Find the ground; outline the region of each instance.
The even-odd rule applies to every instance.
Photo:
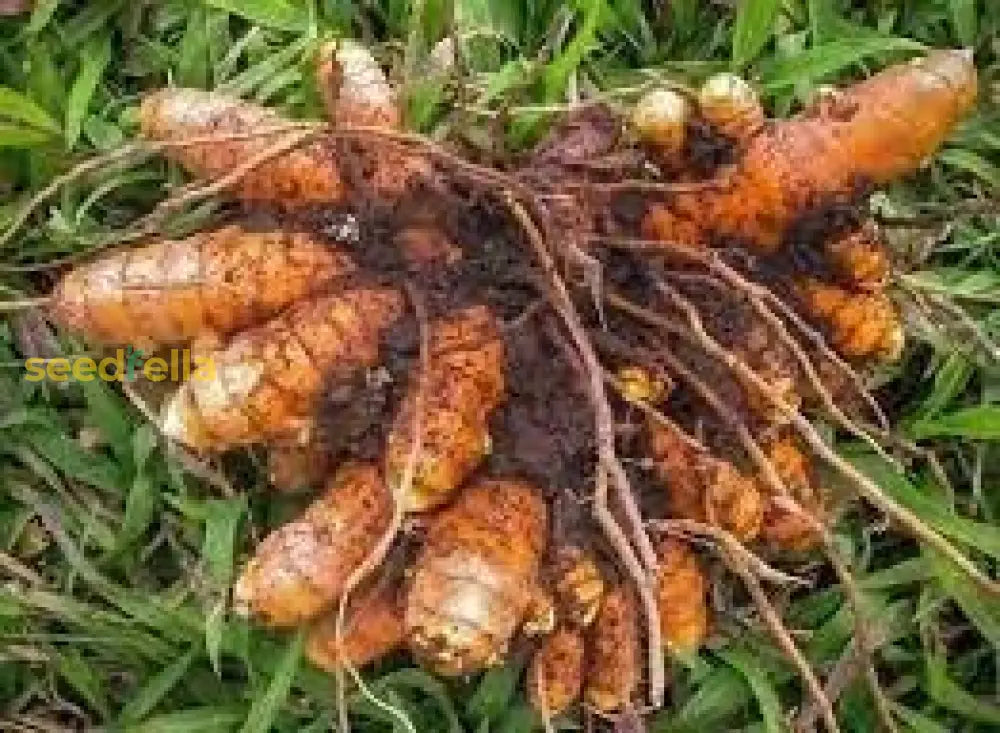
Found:
[[[995,198],[1000,190],[1000,12],[992,0],[746,0],[742,2],[561,0],[532,3],[497,0],[330,2],[199,0],[63,2],[0,3],[0,230],[7,233],[28,200],[76,162],[133,138],[140,94],[168,83],[225,89],[307,118],[319,118],[321,104],[309,71],[314,49],[324,38],[346,34],[369,42],[406,88],[409,125],[426,133],[460,139],[479,160],[507,160],[540,136],[573,97],[598,95],[627,106],[644,84],[663,78],[694,82],[728,67],[756,81],[775,114],[794,110],[821,84],[852,79],[927,47],[973,46],[983,82],[980,108],[922,174],[877,196],[872,206],[892,227],[894,253],[910,270],[898,284],[959,303],[984,333],[1000,333],[1000,219]],[[1,235],[0,382],[0,730],[77,730],[96,726],[137,731],[327,730],[335,718],[331,681],[301,660],[301,639],[263,633],[227,615],[226,596],[233,574],[259,535],[296,510],[297,500],[267,490],[256,454],[236,456],[224,466],[227,480],[190,472],[124,399],[117,385],[25,381],[22,359],[78,353],[82,346],[57,333],[24,302],[45,292],[60,260],[85,253],[150,209],[182,175],[161,161],[130,156],[62,189],[12,236]],[[951,567],[865,511],[843,515],[835,537],[859,568],[864,598],[880,621],[878,673],[901,731],[984,731],[1000,729],[1000,600],[983,596]],[[1000,370],[969,336],[969,323],[944,310],[929,320],[909,313],[909,346],[902,362],[880,372],[878,395],[906,437],[938,452],[955,491],[945,492],[928,472],[900,478],[850,441],[837,447],[898,498],[996,572],[1000,551]],[[780,730],[802,694],[795,673],[731,598],[719,597],[719,641],[688,663],[674,662],[668,706],[647,720],[651,731]],[[372,690],[406,711],[422,731],[531,731],[537,724],[515,685],[525,661],[517,657],[478,679],[444,684],[398,657],[365,672]],[[789,601],[786,616],[812,662],[828,670],[837,663],[852,635],[851,615],[833,578],[817,570],[814,589]],[[863,684],[843,693],[837,711],[845,731],[875,730],[875,707]],[[457,36],[465,65],[454,74],[434,75],[429,50],[450,32]],[[359,696],[351,702],[357,731],[391,731],[393,720]],[[215,213],[208,203],[168,222],[177,233],[195,229]],[[499,445],[497,455],[533,460],[524,450]],[[542,401],[551,385],[532,381]]]

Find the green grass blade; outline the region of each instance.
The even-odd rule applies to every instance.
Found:
[[[718,654],[723,660],[741,674],[752,691],[754,696],[757,701],[766,733],[782,733],[785,729],[782,720],[782,708],[778,693],[767,673],[754,656],[745,650],[734,648],[721,650]]]
[[[137,725],[131,725],[124,728],[124,733],[221,733],[234,730],[245,715],[244,709],[232,706],[220,705],[186,709],[157,716]]]
[[[267,28],[289,31],[304,31],[309,27],[310,14],[306,3],[301,0],[206,0],[208,5],[231,13]]]
[[[146,682],[144,686],[139,689],[122,708],[119,714],[119,724],[123,726],[136,723],[147,717],[182,679],[197,656],[197,649],[191,649],[165,667]]]
[[[8,87],[0,87],[0,118],[10,121],[20,122],[29,126],[39,133],[46,133],[52,136],[61,135],[61,130],[58,124],[46,111],[27,96]]]
[[[780,8],[780,0],[742,0],[738,7],[733,33],[732,46],[732,63],[734,68],[741,69],[757,57],[773,34],[774,25]]]
[[[305,629],[300,629],[288,644],[274,671],[266,690],[255,699],[239,733],[267,733],[271,730],[280,710],[286,699],[302,660],[305,637]]]
[[[796,55],[761,64],[760,70],[764,86],[771,93],[804,84],[814,84],[854,64],[873,56],[896,52],[918,52],[926,50],[924,44],[905,38],[874,36],[876,37],[843,38],[813,47]]]
[[[80,135],[84,118],[93,99],[99,83],[111,59],[111,40],[109,36],[102,37],[86,45],[80,53],[80,69],[70,90],[66,108],[65,137],[67,150],[75,147]]]
[[[928,419],[917,422],[910,426],[909,431],[912,436],[919,439],[933,437],[951,437],[981,440],[1000,440],[1000,405],[982,405],[957,410]]]

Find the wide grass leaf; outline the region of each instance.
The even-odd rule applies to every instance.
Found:
[[[735,648],[721,650],[718,655],[728,664],[742,674],[753,693],[757,701],[764,725],[764,730],[768,733],[782,733],[785,729],[782,720],[782,708],[778,693],[765,668],[760,665],[756,657],[745,650]]]
[[[845,453],[845,457],[856,467],[877,482],[880,487],[894,499],[918,514],[921,519],[949,538],[965,543],[1000,561],[1000,527],[956,515],[942,497],[920,490],[881,458],[871,453]]]
[[[942,589],[957,604],[985,638],[995,647],[1000,649],[1000,601],[995,597],[985,594],[957,569],[943,557],[931,550],[926,550],[927,555]]]
[[[951,148],[938,153],[938,159],[947,165],[965,172],[970,173],[988,184],[991,189],[1000,190],[1000,168],[979,154],[970,150],[959,148]]]
[[[720,723],[730,717],[751,701],[749,689],[742,675],[730,666],[716,668],[703,680],[695,692],[684,704],[676,715],[662,714],[656,718],[649,729],[655,733],[675,733],[679,731],[701,731],[721,728]]]
[[[70,648],[59,656],[58,670],[61,677],[93,708],[99,711],[102,715],[107,716],[108,710],[102,676],[89,665],[78,650]]]
[[[125,726],[123,730],[127,733],[219,733],[233,730],[244,717],[245,711],[241,708],[230,706],[206,706],[176,711],[151,718],[141,724]]]
[[[449,733],[462,733],[462,727],[456,710],[446,687],[441,681],[419,668],[404,668],[389,673],[381,677],[371,685],[372,691],[379,695],[392,691],[397,693],[406,689],[417,691],[430,698],[436,705],[442,722]]]
[[[37,132],[52,135],[59,135],[61,131],[57,123],[46,111],[27,96],[8,87],[0,87],[0,118],[10,121],[20,122],[32,128]]]
[[[129,700],[122,708],[119,715],[120,724],[128,724],[140,721],[147,716],[180,681],[187,672],[192,663],[197,656],[197,649],[192,649],[176,659],[161,670],[151,678],[137,691],[131,695]]]
[[[1000,405],[982,405],[953,411],[934,418],[920,421],[912,425],[909,430],[910,434],[916,438],[943,437],[952,437],[983,440],[1000,440]]]
[[[733,32],[732,47],[732,61],[735,68],[742,68],[756,58],[773,34],[774,25],[780,6],[780,0],[742,0],[738,8]]]
[[[974,696],[949,677],[945,659],[936,655],[929,655],[926,660],[926,687],[928,695],[938,704],[967,718],[991,725],[1000,726],[1000,705]]]
[[[239,733],[267,733],[271,730],[281,708],[287,697],[296,674],[301,664],[305,639],[305,629],[300,629],[289,643],[278,663],[267,687],[263,694],[256,696],[244,723]]]
[[[70,90],[66,108],[65,137],[67,149],[72,149],[76,144],[80,135],[84,118],[91,104],[100,81],[111,59],[111,36],[103,36],[85,46],[80,53],[80,69]]]
[[[207,0],[207,4],[216,8],[227,11],[264,27],[288,31],[303,31],[307,29],[310,21],[310,12],[306,3],[299,0]]]
[[[477,723],[483,720],[495,721],[509,705],[515,693],[522,669],[518,664],[510,663],[505,665],[489,669],[481,678],[473,694],[469,699],[466,706],[466,716]]]
[[[761,64],[761,74],[765,88],[772,93],[803,84],[813,84],[854,64],[874,56],[894,52],[920,52],[927,49],[924,45],[911,39],[887,36],[844,38],[815,46],[796,55]]]
[[[0,148],[31,148],[49,144],[52,140],[52,135],[45,131],[4,122],[0,122]]]
[[[977,0],[948,0],[951,22],[958,40],[966,46],[974,46],[977,40],[978,28]],[[986,0],[987,4],[994,0]]]

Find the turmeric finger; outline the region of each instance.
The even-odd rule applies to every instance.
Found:
[[[305,233],[251,232],[236,225],[177,240],[160,240],[144,246],[115,252],[73,269],[59,282],[52,295],[52,311],[56,321],[102,343],[158,345],[188,341],[208,333],[224,335],[264,320],[295,301],[356,269],[349,256]]]
[[[807,277],[798,283],[797,289],[807,314],[825,326],[829,338],[834,348],[845,357],[852,358],[878,357],[886,361],[894,361],[901,355],[905,338],[902,325],[897,312],[890,299],[883,292],[867,293],[854,293],[837,286]]]
[[[534,599],[540,561],[546,538],[546,506],[535,489],[511,479],[480,483],[465,489],[454,503],[434,518],[424,546],[414,565],[405,604],[405,627],[411,651],[441,675],[465,675],[497,663],[505,654],[508,643],[524,619]]]
[[[553,573],[554,579],[553,588],[558,618],[562,623],[578,627],[587,627],[596,619],[605,590],[604,577],[590,554],[575,546],[563,546],[555,554]]]
[[[557,630],[546,638],[533,656],[527,672],[526,683],[530,704],[538,711],[553,716],[561,714],[579,698],[583,682],[584,661],[584,639],[578,630],[563,628]]]
[[[278,153],[246,172],[231,184],[231,192],[243,201],[267,202],[293,207],[304,204],[345,204],[358,186],[364,186],[366,195],[384,198],[396,198],[408,191],[414,180],[428,174],[429,162],[416,154],[403,154],[381,140],[368,140],[351,147],[351,167],[360,174],[350,179],[341,169],[341,151],[334,138],[327,135],[300,147]],[[192,89],[164,89],[144,98],[140,112],[142,132],[149,139],[157,141],[180,141],[206,137],[215,138],[207,142],[166,148],[164,154],[181,165],[198,178],[219,179],[269,151],[289,136],[288,132],[263,133],[289,124],[272,110],[220,94]],[[255,133],[237,140],[225,136]]]
[[[162,429],[166,434],[199,450],[217,450],[274,439],[289,439],[311,425],[315,403],[326,381],[376,363],[382,331],[402,312],[403,300],[396,290],[371,287],[302,301],[266,324],[241,332],[223,347],[199,355],[211,375],[182,384],[162,409]]]
[[[299,518],[278,528],[263,540],[244,569],[234,589],[234,603],[242,612],[251,614],[269,625],[279,627],[294,625],[313,618],[338,598],[350,576],[376,544],[388,526],[392,511],[392,499],[377,467],[366,464],[354,464],[341,469],[331,480],[325,493],[308,507]]]
[[[734,239],[761,253],[775,252],[794,223],[823,202],[852,196],[860,184],[879,184],[916,170],[924,159],[936,150],[973,103],[977,89],[975,68],[969,51],[936,51],[919,60],[889,68],[843,91],[838,115],[804,113],[792,119],[773,123],[750,141],[738,162],[719,176],[718,184],[701,190],[676,192],[669,199],[651,205],[642,226],[646,236],[693,246],[706,246],[721,239]]]
[[[888,281],[890,266],[888,255],[884,245],[874,225],[868,224],[840,235],[828,238],[824,245],[827,260],[838,279],[850,288],[872,292],[882,290]]]
[[[585,700],[599,711],[610,712],[627,708],[638,688],[640,657],[641,652],[638,619],[638,610],[634,595],[627,586],[617,585],[605,597],[595,623],[590,627],[588,637],[589,656],[586,674]]]
[[[483,458],[488,446],[488,417],[504,396],[504,349],[498,325],[486,306],[476,306],[463,310],[432,325],[429,349],[429,369],[420,418],[419,449],[411,488],[406,501],[408,511],[424,511],[439,505],[469,476]],[[421,378],[417,368],[387,442],[386,459],[387,475],[392,486],[400,481],[410,456],[413,439],[414,416]]]
[[[350,39],[342,39],[322,47],[317,64],[317,84],[324,102],[329,120],[336,126],[365,126],[397,129],[402,126],[401,113],[396,94],[371,52],[360,44]]]
[[[355,667],[360,667],[378,660],[400,647],[404,640],[402,611],[395,587],[388,586],[367,592],[351,608],[343,630],[343,635],[338,648],[336,628],[337,612],[333,610],[325,616],[310,630],[306,642],[306,656],[317,667],[332,672],[345,663]]]
[[[268,447],[268,477],[272,486],[279,491],[290,491],[319,485],[326,477],[333,457],[321,437],[315,435],[315,427],[304,427],[304,440],[286,441],[277,442]]]
[[[809,458],[798,443],[789,436],[782,436],[769,444],[765,449],[768,458],[789,494],[789,498],[797,504],[801,512],[786,508],[774,497],[768,497],[761,536],[763,540],[780,549],[794,551],[804,551],[815,547],[820,539],[816,531],[816,524],[825,521],[825,498],[823,490],[818,484],[815,470]],[[812,517],[803,516],[802,512],[808,512]]]
[[[711,124],[715,130],[740,144],[746,144],[763,129],[765,122],[764,110],[756,93],[747,81],[736,75],[729,73],[719,73],[711,77],[703,84],[698,93],[698,108],[703,119]]]
[[[743,541],[750,540],[759,534],[763,513],[763,501],[755,479],[742,474],[730,463],[702,452],[685,441],[677,429],[649,421],[650,453],[656,473],[667,485],[669,493],[669,509],[672,516],[715,524]]]
[[[656,550],[660,563],[657,574],[656,596],[662,637],[666,646],[673,652],[683,655],[693,653],[703,642],[708,630],[707,582],[695,554],[687,543],[667,537]]]

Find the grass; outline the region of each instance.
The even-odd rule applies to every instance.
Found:
[[[992,0],[747,0],[736,2],[605,0],[373,0],[369,2],[276,0],[167,0],[156,2],[38,0],[31,12],[0,18],[0,230],[5,230],[28,199],[74,162],[118,147],[135,135],[137,102],[142,92],[168,83],[223,88],[305,117],[320,116],[308,69],[317,40],[343,34],[366,38],[408,83],[410,123],[424,132],[461,134],[468,143],[499,154],[532,141],[573,89],[627,104],[638,88],[662,78],[696,81],[716,69],[732,68],[755,79],[778,114],[794,108],[819,84],[854,77],[930,46],[974,46],[985,90],[979,110],[920,177],[889,189],[876,203],[885,215],[944,215],[946,226],[894,231],[894,246],[907,252],[936,237],[932,254],[914,258],[908,285],[947,296],[967,309],[982,332],[1000,334],[1000,219],[995,208],[967,209],[967,201],[995,202],[1000,189],[1000,7]],[[146,732],[327,730],[335,718],[331,680],[301,662],[301,639],[263,634],[226,614],[226,591],[255,534],[291,511],[256,478],[254,455],[239,463],[240,493],[228,498],[186,472],[115,388],[100,384],[25,383],[19,360],[80,350],[32,310],[0,313],[0,472],[0,728],[18,730],[108,729]],[[879,643],[879,673],[900,730],[922,733],[1000,730],[1000,601],[983,596],[945,562],[860,512],[836,526],[836,539],[854,560]],[[902,478],[854,444],[839,448],[897,498],[995,572],[1000,556],[1000,368],[977,349],[960,319],[942,317],[911,323],[911,346],[902,362],[881,376],[903,434],[939,451],[955,491],[947,491],[922,469]],[[129,159],[63,188],[0,247],[2,297],[13,302],[42,293],[50,282],[45,263],[89,251],[152,207],[181,176],[159,160]],[[784,731],[787,710],[802,700],[797,678],[769,641],[729,620],[732,641],[676,668],[669,707],[649,719],[651,731]],[[367,675],[374,692],[408,712],[419,731],[527,732],[538,726],[517,690],[518,664],[491,671],[479,679],[445,684],[394,659]],[[787,613],[813,663],[836,662],[852,635],[851,615],[837,586],[824,585],[789,602]],[[451,31],[461,38],[466,68],[460,80],[422,72],[431,45]],[[864,685],[853,685],[844,693],[837,710],[846,731],[876,730],[875,706]],[[392,717],[358,697],[351,705],[359,731],[394,731]],[[211,203],[170,221],[176,231],[191,230],[212,213]]]

